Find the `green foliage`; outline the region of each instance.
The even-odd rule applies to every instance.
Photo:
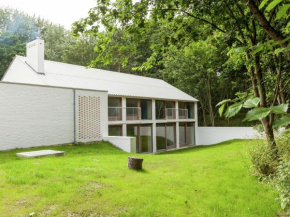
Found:
[[[263,0],[259,6],[259,9],[261,9],[266,5],[269,0]]]
[[[20,38],[12,33],[10,32],[2,32],[4,33],[0,33],[0,79],[6,70],[8,66],[16,55],[24,55],[25,53],[25,44],[21,42]]]
[[[276,7],[277,5],[283,1],[284,0],[274,0],[267,6],[266,11],[269,11]]]
[[[276,114],[287,114],[288,106],[288,104],[279,104],[281,105],[271,107],[271,112],[275,113]]]
[[[280,7],[278,13],[277,11],[276,19],[281,19],[282,17],[287,15],[287,12],[290,7],[290,4],[286,4]]]
[[[251,98],[246,101],[245,102],[243,105],[244,108],[253,108],[257,107],[260,102],[260,99],[257,97],[253,98],[251,100]]]
[[[249,111],[246,116],[244,120],[247,121],[259,120],[263,118],[264,118],[270,114],[271,110],[269,108],[265,108],[261,107],[262,108],[255,108]]]
[[[277,167],[278,166],[276,161],[272,161],[273,151],[269,145],[270,144],[268,144],[261,140],[256,140],[255,144],[253,145],[248,146],[249,153],[252,164],[252,166],[254,169],[254,175],[259,177],[263,177],[266,176],[266,177],[274,175]]]
[[[290,210],[290,143],[289,136],[286,132],[284,135],[281,135],[276,139],[277,143],[277,150],[279,154],[279,161],[273,161],[269,160],[273,154],[273,150],[269,146],[268,144],[261,140],[256,140],[256,144],[248,146],[248,148],[254,171],[254,175],[258,176],[259,178],[270,182],[276,187],[279,192],[279,200],[281,204],[281,208],[289,212]]]
[[[290,125],[290,115],[285,115],[280,118],[274,121],[273,126],[275,128],[279,128],[285,126]]]
[[[226,112],[225,115],[226,118],[230,118],[234,116],[242,109],[243,105],[240,103],[236,103],[234,104],[233,104],[228,107]]]

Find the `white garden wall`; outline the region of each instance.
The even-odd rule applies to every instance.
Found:
[[[0,150],[5,150],[17,148],[23,148],[70,143],[74,142],[74,138],[78,142],[78,138],[74,136],[74,130],[79,131],[78,127],[74,124],[78,117],[78,113],[76,113],[76,119],[74,119],[74,89],[42,86],[19,84],[0,82]],[[75,94],[77,97],[80,93],[82,96],[93,95],[99,97],[101,105],[107,104],[107,92],[75,90]],[[100,121],[99,130],[101,134],[107,135],[107,110],[100,109]],[[86,140],[93,141],[100,140],[103,138],[89,138]]]
[[[103,140],[107,141],[111,143],[115,146],[126,152],[131,153],[136,153],[136,138],[134,137],[116,136],[106,136],[108,137],[103,137]]]
[[[197,141],[197,145],[209,145],[218,143],[229,140],[236,139],[250,139],[254,137],[258,134],[257,133],[252,127],[198,127],[196,133],[197,131],[197,135],[196,137]]]

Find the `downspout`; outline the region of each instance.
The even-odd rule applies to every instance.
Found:
[[[73,89],[73,113],[74,127],[74,139],[73,144],[75,145],[77,144],[76,137],[76,104],[75,106],[76,102],[76,96],[75,89]]]

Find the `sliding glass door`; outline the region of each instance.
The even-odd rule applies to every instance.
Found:
[[[132,137],[136,137],[137,152],[140,153],[152,153],[152,125],[150,124],[147,124],[143,125],[127,125],[127,136]]]
[[[174,148],[176,147],[175,136],[175,124],[173,123],[159,123],[161,124],[156,124],[156,136],[157,150],[167,149]]]
[[[194,123],[190,123],[192,122],[188,123],[179,123],[179,142],[180,146],[195,145],[195,128]]]

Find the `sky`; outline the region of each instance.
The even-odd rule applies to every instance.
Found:
[[[26,13],[30,15],[35,15],[48,20],[56,24],[59,24],[63,26],[67,29],[71,29],[71,24],[81,18],[87,17],[89,9],[95,6],[96,4],[94,0],[0,0],[0,6],[8,7],[17,9]]]

